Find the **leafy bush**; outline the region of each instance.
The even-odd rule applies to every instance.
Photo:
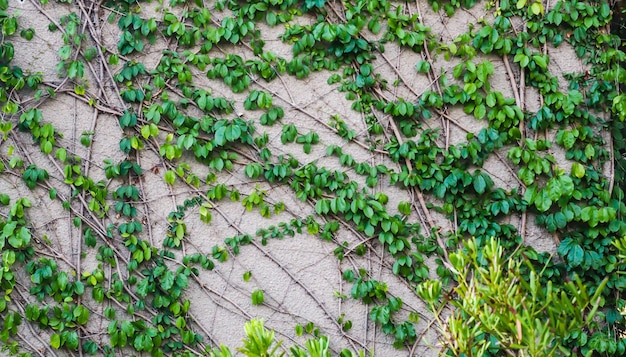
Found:
[[[275,336],[275,332],[266,329],[262,319],[253,319],[246,323],[244,327],[247,336],[242,340],[243,346],[236,349],[247,357],[277,357],[286,355],[292,357],[331,357],[329,337],[323,336],[306,339],[305,348],[296,346],[292,346],[288,352],[281,348],[282,341],[276,341]],[[210,353],[210,357],[233,357],[231,350],[222,344],[219,348],[214,348]],[[340,354],[341,357],[365,357],[363,350],[356,354],[346,349],[345,348]]]
[[[439,325],[442,342],[449,354],[456,356],[476,356],[497,355],[502,352],[512,355],[544,356],[573,355],[568,340],[572,335],[586,332],[603,301],[601,295],[608,279],[603,280],[592,295],[576,274],[573,280],[564,283],[548,281],[543,283],[541,274],[526,258],[526,254],[533,254],[532,250],[525,248],[518,249],[509,256],[505,256],[505,250],[497,239],[493,238],[481,245],[474,239],[466,241],[461,249],[450,255],[452,277],[457,283],[450,293],[452,297],[443,299],[441,283],[437,280],[429,280],[418,286],[418,295],[427,302]],[[442,309],[448,302],[454,309],[444,322],[441,316]],[[586,355],[591,356],[594,351],[590,350]]]

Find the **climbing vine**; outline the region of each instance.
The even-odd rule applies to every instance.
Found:
[[[1,260],[0,339],[4,352],[29,355],[74,354],[231,355],[229,326],[216,321],[232,319],[247,335],[238,351],[246,355],[387,355],[403,348],[412,355],[495,356],[520,353],[535,355],[622,355],[626,350],[623,289],[626,285],[624,179],[625,59],[619,31],[612,20],[619,10],[605,1],[476,1],[302,0],[131,0],[26,0],[17,5],[0,0],[0,92],[2,141],[0,147],[0,240]],[[15,55],[41,43],[59,47],[41,52],[55,61],[53,72],[37,70],[37,60]],[[46,25],[25,27],[19,8],[36,14]],[[51,108],[66,101],[73,101],[75,116]],[[319,268],[316,279],[307,280],[303,270]],[[331,281],[331,291],[320,291],[320,278]],[[316,315],[310,316],[294,303],[310,305]],[[575,70],[566,69],[563,60],[578,64]],[[311,265],[298,269],[299,256]],[[280,254],[285,245],[293,256]],[[282,349],[279,339],[294,347]],[[212,321],[205,312],[217,311]]]

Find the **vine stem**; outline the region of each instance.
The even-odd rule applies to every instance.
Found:
[[[503,60],[510,82],[516,105],[523,111],[525,106],[524,104],[525,96],[524,98],[525,86],[525,76],[524,67],[521,68],[519,90],[516,82],[507,55],[503,55]],[[519,233],[523,243],[526,235],[527,211],[523,211],[520,218],[520,224]],[[523,147],[525,138],[525,126],[523,118],[519,124],[520,136],[519,145]],[[518,175],[513,172],[513,176],[520,183],[522,190],[521,194],[523,195],[526,186],[519,180]]]
[[[356,344],[367,350],[367,346],[361,342],[344,333],[342,327],[325,306],[313,293],[311,290],[298,279],[279,261],[272,255],[264,249],[256,242],[252,240],[252,244],[275,264],[284,272],[314,300],[318,306],[319,306],[338,329],[343,336],[347,338],[352,347],[356,349]],[[192,186],[185,182],[188,187],[194,191],[201,197],[212,205],[213,209],[226,221],[229,226],[234,228],[239,234],[245,234],[245,232],[222,211],[215,203],[208,199],[205,193]],[[164,165],[170,165],[172,164],[164,161]],[[151,145],[152,150],[159,151]],[[201,285],[204,286],[203,282]]]
[[[276,97],[282,100],[283,102],[288,103],[292,106],[292,108],[314,120],[328,129],[332,131],[338,135],[338,130],[332,127],[327,123],[323,121],[317,116],[312,114],[303,107],[299,106],[295,103],[289,103],[284,97],[277,93],[273,93]],[[380,153],[387,154],[387,152],[383,150],[377,149],[372,148],[366,144],[358,140],[354,139],[350,141],[356,144],[365,149],[375,152]],[[253,79],[257,85],[259,85],[263,90],[268,90],[266,86],[262,85],[257,79]]]
[[[440,97],[443,97],[441,86],[438,80],[438,77],[435,71],[434,61],[433,60],[428,47],[428,38],[425,38],[423,44],[424,51],[423,52],[428,62],[430,67],[429,71],[429,77],[434,83],[436,90]],[[450,144],[449,140],[450,136],[450,126],[449,121],[446,121],[445,117],[442,116],[442,125],[445,131],[445,149],[448,150]],[[424,25],[423,18],[421,9],[420,0],[415,0],[416,9],[418,14],[418,20],[423,27]],[[446,112],[446,107],[441,111]]]
[[[90,70],[94,76],[98,86],[98,90],[96,96],[98,98],[106,98],[107,96],[103,86],[102,76],[103,72],[103,57],[98,57],[99,71],[96,71],[91,63],[87,63]],[[87,10],[82,0],[77,2],[84,16],[84,23],[82,31],[84,33],[87,26],[92,30],[91,37],[95,42],[98,42],[95,34],[92,29],[93,28],[93,24],[91,16],[94,12],[94,7],[95,3]],[[81,270],[82,240],[81,232],[82,233],[83,222],[81,219],[80,232],[78,233],[76,257],[76,273],[79,278],[82,274]],[[88,177],[90,168],[92,150],[92,146],[90,144],[87,149],[84,171],[84,175]],[[96,128],[97,120],[99,116],[99,112],[98,108],[94,108],[89,132],[94,133]],[[81,214],[85,215],[85,205],[81,205],[80,208]],[[83,357],[83,349],[79,347],[79,355]],[[82,338],[82,329],[76,332],[79,334],[79,338]],[[78,304],[82,304],[82,300],[80,297],[76,300]],[[85,192],[81,192],[81,196],[85,201]],[[78,100],[75,96],[74,101]],[[78,50],[76,55],[80,54]],[[74,128],[73,134],[75,134],[75,130]],[[108,105],[108,98],[106,101]]]
[[[512,70],[508,59],[508,55],[504,54],[506,55],[503,55],[503,60],[510,82],[515,101],[517,106],[521,108],[522,108],[520,93],[517,88],[518,87]]]
[[[32,324],[28,323],[28,327],[34,338],[38,340],[50,354],[51,355],[55,355],[54,351],[51,348],[48,343],[47,343],[41,339],[41,333],[36,332],[33,327]],[[18,301],[14,301],[15,305],[19,309],[22,316],[27,316],[24,308]],[[30,342],[26,339],[22,338],[22,340],[29,344],[34,351],[37,351],[40,356],[46,356],[39,350],[34,348]],[[14,290],[19,294],[21,299],[24,301],[28,301],[26,297],[22,293],[19,289]]]
[[[609,184],[609,197],[612,197],[615,181],[615,154],[613,138],[613,133],[609,132],[608,138],[609,156],[609,178],[608,176]],[[615,80],[614,84],[618,94],[621,94],[621,90],[619,82],[619,77],[616,73]],[[606,33],[609,34],[611,33],[611,27],[608,23],[605,28]],[[619,49],[615,48],[617,50]]]
[[[436,319],[432,319],[429,323],[426,328],[425,327],[416,340],[414,344],[413,344],[409,353],[409,357],[410,357],[415,355],[415,351],[417,347],[422,340],[425,335],[430,329],[434,324],[434,323],[438,321]]]
[[[526,88],[525,81],[526,72],[525,74],[525,67],[520,67],[519,101],[518,105],[523,112],[526,106],[525,103],[526,100],[525,95]],[[526,235],[527,215],[527,211],[525,210],[521,213],[520,222],[521,220],[519,233],[521,238],[524,243]],[[522,143],[526,137],[526,130],[525,121],[523,117],[519,122],[519,127]],[[513,177],[514,177],[519,181],[522,188],[521,194],[524,194],[526,187],[521,181],[515,173]],[[512,88],[514,92],[515,92],[515,88]],[[523,25],[526,27],[526,24]]]
[[[427,206],[422,192],[418,188],[414,188],[417,197],[421,208],[424,214],[429,227],[429,231],[431,235],[434,235],[438,244],[441,248],[446,262],[449,262],[449,258],[446,246],[442,239],[436,226],[435,222],[430,213]],[[401,146],[404,142],[402,136],[393,119],[390,120],[390,125],[396,139]],[[409,172],[413,171],[413,167],[411,161],[406,157],[405,163]],[[379,91],[378,91],[381,96],[383,94]]]
[[[355,343],[359,344],[364,349],[368,350],[367,346],[359,341],[354,339],[350,336],[343,333],[342,326],[331,316],[333,316],[324,305],[309,288],[293,275],[289,269],[288,269],[269,252],[260,246],[256,241],[252,240],[251,244],[260,251],[282,270],[285,273],[313,299],[316,303],[324,312],[338,329],[346,337],[353,348],[357,349]],[[213,203],[213,208],[226,220],[228,224],[241,234],[245,234],[246,233]],[[210,201],[204,195],[204,197],[209,203]]]

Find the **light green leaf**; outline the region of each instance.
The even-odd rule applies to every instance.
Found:
[[[173,185],[176,179],[176,175],[174,171],[170,170],[169,170],[165,172],[164,177],[166,183],[170,185]]]
[[[50,346],[56,349],[59,349],[61,345],[61,339],[59,334],[55,333],[51,335],[50,340]]]
[[[535,199],[534,203],[537,209],[541,212],[546,212],[551,207],[552,203],[553,202],[548,193],[547,190],[541,190],[537,195]]]
[[[531,11],[534,15],[538,15],[543,14],[544,10],[544,9],[543,5],[539,2],[536,2],[531,5]],[[544,67],[543,67],[541,68],[546,68]]]
[[[263,290],[255,290],[252,294],[252,304],[255,305],[259,305],[263,304],[264,300],[264,295]]]

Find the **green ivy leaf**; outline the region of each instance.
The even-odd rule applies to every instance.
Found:
[[[495,92],[489,92],[485,99],[487,106],[491,108],[495,106],[497,103],[496,95]]]
[[[173,186],[176,179],[176,175],[174,171],[170,170],[169,170],[165,172],[164,177],[166,183]]]
[[[410,202],[405,201],[401,201],[398,205],[398,210],[401,214],[406,215],[410,215],[411,213],[411,206]]]
[[[470,95],[476,92],[477,88],[476,84],[474,83],[466,83],[464,86],[464,91],[469,95]]]
[[[375,230],[373,226],[368,222],[365,227],[364,232],[368,237],[372,237],[374,234]]]
[[[211,222],[212,218],[212,215],[210,211],[210,207],[207,202],[207,204],[202,205],[199,209],[200,218],[202,222],[207,223],[207,224]]]
[[[545,192],[547,192],[548,197],[553,201],[557,201],[561,196],[562,195],[560,182],[557,178],[553,178],[548,181],[548,182],[546,186]]]
[[[55,349],[59,349],[61,345],[61,338],[59,334],[55,333],[53,333],[50,337],[50,346]]]
[[[474,110],[474,115],[477,119],[481,120],[482,119],[486,116],[486,108],[484,104],[479,104],[481,105],[476,106]]]
[[[278,23],[277,18],[274,12],[270,11],[269,10],[266,14],[266,18],[265,18],[268,25],[273,26],[274,26]]]
[[[9,244],[14,248],[18,249],[26,247],[30,242],[31,236],[30,232],[27,228],[23,227],[21,227],[16,233],[11,235],[8,240]]]
[[[534,203],[537,209],[541,212],[546,212],[551,207],[552,203],[553,202],[548,193],[547,190],[541,190],[537,195],[534,200]]]
[[[594,149],[593,145],[589,144],[587,144],[584,151],[587,159],[591,159],[594,157],[595,153],[595,149]]]
[[[557,212],[554,216],[554,221],[558,229],[562,229],[566,227],[567,223],[567,220],[565,214],[561,212]]]
[[[571,267],[576,267],[580,265],[583,261],[584,255],[584,251],[582,247],[580,245],[576,244],[570,249],[568,254],[567,257],[568,262]]]
[[[530,204],[534,203],[534,201],[536,197],[537,190],[537,186],[533,184],[533,185],[527,187],[524,193],[523,199],[525,203]]]
[[[487,186],[487,184],[484,177],[479,173],[474,177],[473,182],[473,186],[475,190],[478,194],[482,194],[484,193]]]
[[[58,55],[61,60],[67,60],[70,58],[71,54],[71,46],[67,45],[65,45],[61,47],[58,52]]]
[[[173,287],[174,283],[174,278],[175,280],[174,274],[171,270],[167,270],[161,278],[160,284],[161,288],[165,291],[168,291]],[[177,226],[181,228],[182,225]]]
[[[214,138],[215,144],[219,146],[223,146],[226,142],[226,135],[225,137],[226,130],[226,126],[221,126],[215,131]]]
[[[577,243],[571,238],[567,238],[562,241],[557,249],[557,253],[562,256],[566,256],[569,252]]]
[[[82,325],[86,324],[89,320],[90,314],[88,309],[81,305],[79,305],[74,309],[73,314],[76,319],[77,322]]]
[[[569,197],[573,193],[575,188],[574,185],[573,181],[571,177],[567,175],[562,175],[558,177],[558,181],[560,186],[560,196]]]
[[[542,55],[533,55],[532,57],[534,62],[541,68],[543,69],[547,69],[547,62],[546,58]],[[534,13],[535,5],[540,6],[542,6],[540,4],[536,3],[534,3],[533,6],[533,11]],[[539,13],[535,14],[538,15]],[[542,12],[542,7],[541,10]]]
[[[256,306],[256,305],[260,305],[263,304],[264,300],[264,294],[262,290],[254,290],[251,297],[252,299],[252,304]]]
[[[530,58],[526,55],[524,53],[520,52],[514,58],[514,62],[515,62],[519,63],[522,68],[527,67],[530,61]]]
[[[390,319],[390,311],[388,306],[377,306],[371,309],[373,310],[370,313],[370,318],[373,322],[374,321],[383,325],[388,323]]]
[[[543,6],[540,2],[536,2],[532,4],[530,9],[533,14],[539,16],[537,15],[543,14],[544,10]],[[544,68],[546,67],[541,67]]]
[[[56,280],[60,290],[63,291],[64,291],[67,286],[69,282],[69,280],[67,274],[64,272],[60,272],[62,273],[59,273]]]

